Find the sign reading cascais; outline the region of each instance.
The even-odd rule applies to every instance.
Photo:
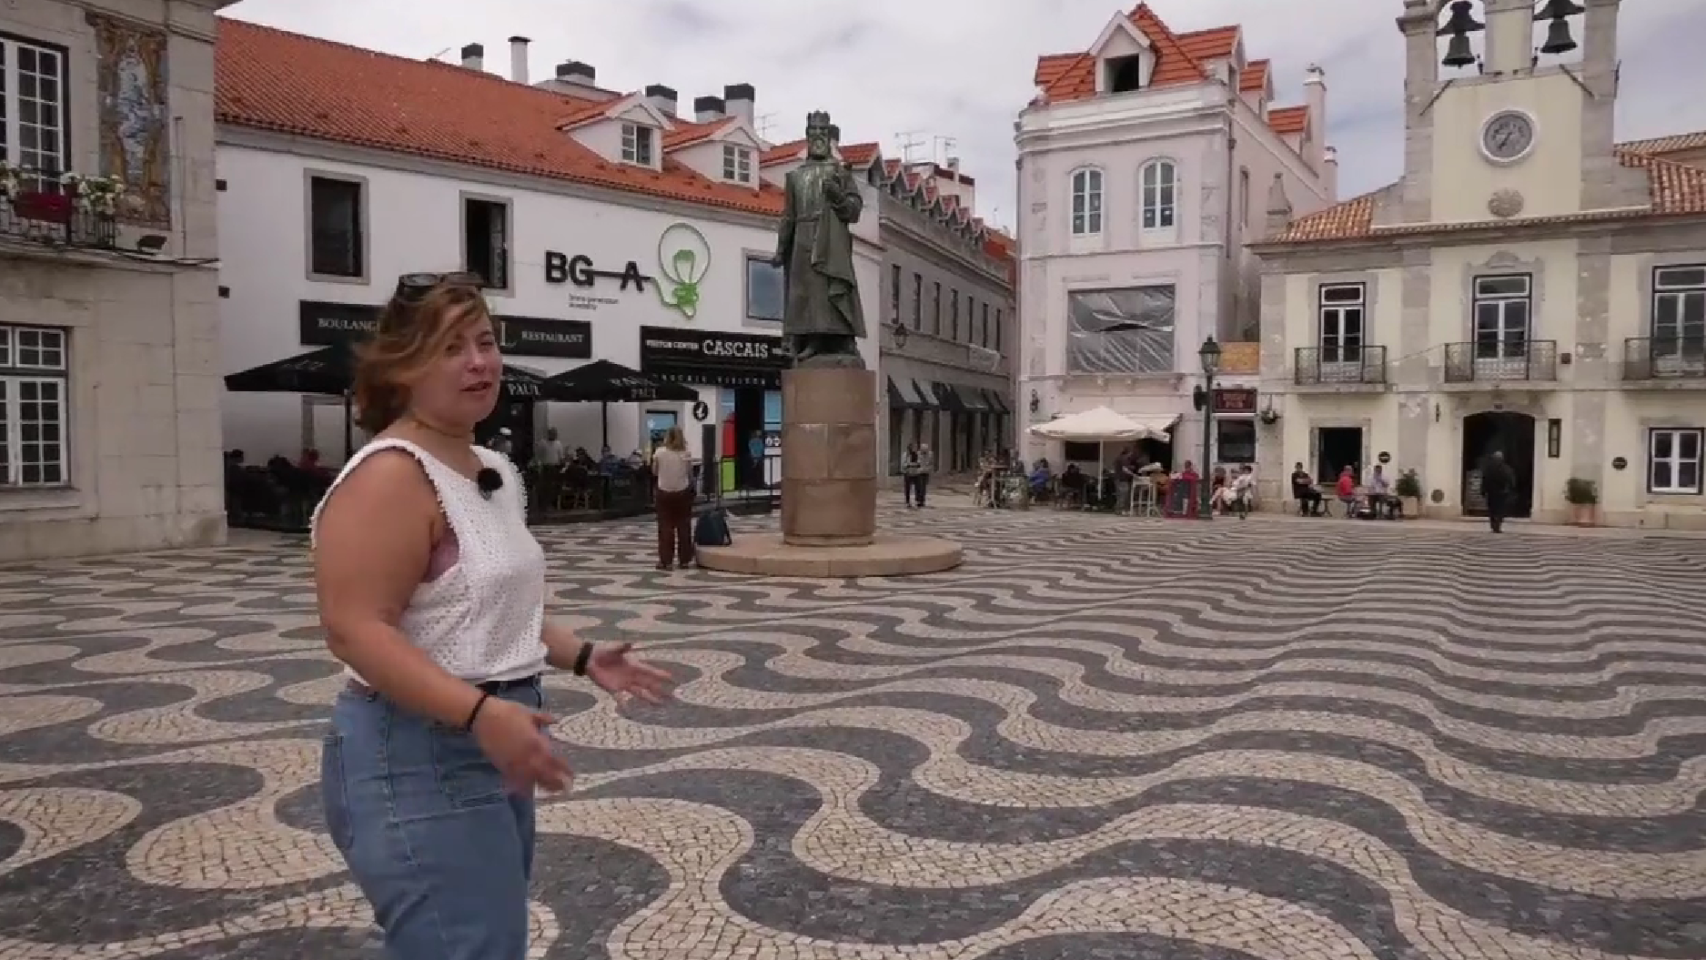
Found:
[[[570,359],[588,359],[592,358],[591,325],[587,321],[511,316],[494,316],[501,351],[512,356],[551,357]],[[368,305],[302,301],[299,306],[300,342],[306,346],[322,346],[354,342],[369,338],[376,329],[380,308]]]
[[[781,372],[789,363],[781,337],[677,328],[642,326],[640,330],[640,367],[643,374],[669,382],[736,387],[779,387]]]

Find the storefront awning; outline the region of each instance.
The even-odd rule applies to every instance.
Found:
[[[951,385],[940,382],[928,382],[933,391],[936,402],[936,408],[950,412],[967,412],[963,402]]]
[[[984,392],[991,412],[1000,413],[1011,413],[1010,407],[1006,404],[1005,399],[999,391],[993,390],[985,390]]]
[[[891,376],[887,376],[887,395],[890,410],[918,409],[928,407],[918,395],[918,388],[910,378]]]
[[[987,412],[989,408],[988,402],[984,393],[981,389],[959,385],[954,385],[954,391],[968,412],[977,413]]]

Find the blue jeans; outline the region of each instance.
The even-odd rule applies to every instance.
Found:
[[[388,953],[399,960],[524,960],[528,944],[528,890],[535,840],[534,798],[507,794],[500,776],[469,733],[407,713],[375,693],[350,688],[339,694],[322,755],[322,797],[327,828],[383,929]],[[537,680],[494,694],[538,710],[543,701]]]

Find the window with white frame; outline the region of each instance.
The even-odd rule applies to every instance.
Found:
[[[1141,174],[1142,230],[1172,229],[1176,222],[1177,181],[1175,164],[1166,160],[1156,160],[1144,165]]]
[[[1702,447],[1706,432],[1700,428],[1654,428],[1649,431],[1648,471],[1647,490],[1653,494],[1673,494],[1698,495],[1702,493]]]
[[[643,166],[654,166],[654,147],[655,129],[639,124],[625,123],[622,127],[622,161]]]
[[[1071,176],[1072,232],[1073,236],[1090,236],[1102,233],[1103,208],[1103,177],[1101,171],[1093,168],[1085,168],[1073,172]]]
[[[1356,363],[1362,360],[1361,350],[1364,343],[1366,310],[1366,287],[1362,283],[1323,284],[1319,291],[1318,315],[1320,363]]]
[[[63,49],[0,34],[0,162],[38,174],[25,179],[23,189],[57,190],[58,179],[67,169],[67,58]]]
[[[67,442],[69,361],[66,330],[52,328],[0,325],[0,488],[61,486],[69,483]]]
[[[1706,354],[1706,265],[1657,267],[1654,271],[1652,319],[1651,324],[1652,356],[1700,358]]]
[[[1476,360],[1502,360],[1521,359],[1527,356],[1531,313],[1531,279],[1527,274],[1474,277],[1473,302],[1474,355]]]
[[[723,149],[723,176],[725,180],[745,184],[752,183],[752,173],[753,151],[749,148],[734,144],[724,144]]]

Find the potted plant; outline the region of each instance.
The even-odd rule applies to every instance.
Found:
[[[1397,497],[1406,502],[1405,515],[1412,517],[1421,517],[1423,489],[1416,470],[1412,468],[1402,471],[1396,481],[1394,489]]]
[[[1573,477],[1566,481],[1565,495],[1566,501],[1572,505],[1572,524],[1579,526],[1594,526],[1598,496],[1597,485],[1591,480]]]

